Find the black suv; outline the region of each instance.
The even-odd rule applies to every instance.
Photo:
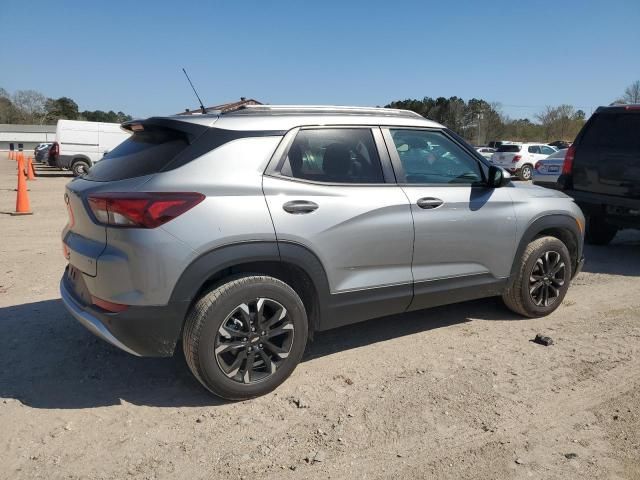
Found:
[[[613,239],[618,230],[626,228],[640,229],[640,104],[638,105],[619,105],[607,107],[599,107],[583,127],[572,146],[568,149],[559,183],[564,193],[572,196],[584,212],[587,222],[585,242],[597,245],[606,245]]]

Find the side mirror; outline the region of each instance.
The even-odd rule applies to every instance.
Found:
[[[508,182],[511,177],[510,174],[501,168],[494,165],[490,165],[488,173],[488,186],[491,188],[499,188],[503,186]]]

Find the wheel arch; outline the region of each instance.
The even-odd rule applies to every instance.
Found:
[[[319,326],[329,293],[328,280],[321,262],[310,250],[300,244],[271,241],[254,241],[231,244],[216,248],[197,257],[183,272],[173,290],[170,301],[188,306],[181,320],[183,325],[188,309],[201,296],[204,291],[232,276],[251,273],[268,275],[283,281],[293,288],[300,297],[306,309],[309,322],[309,333],[310,337]]]
[[[518,271],[520,260],[528,244],[537,238],[544,236],[551,236],[557,238],[566,245],[571,257],[572,265],[572,275],[575,275],[577,267],[582,257],[583,247],[583,236],[577,221],[573,216],[561,214],[553,214],[540,217],[534,220],[527,228],[521,237],[514,258],[511,270],[511,277],[510,282],[512,282]]]
[[[80,154],[74,154],[71,161],[69,164],[70,168],[72,168],[74,163],[78,162],[79,161],[83,161],[87,162],[90,166],[94,165],[92,161],[88,156]]]

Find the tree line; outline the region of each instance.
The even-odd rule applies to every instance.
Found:
[[[546,107],[534,115],[534,121],[527,118],[513,119],[502,113],[500,104],[475,98],[465,101],[458,97],[454,96],[449,98],[444,97],[400,100],[389,103],[386,107],[412,110],[423,116],[446,126],[474,144],[481,145],[493,140],[534,141],[550,142],[557,140],[573,141],[586,121],[586,115],[584,111],[567,104]],[[615,100],[612,104],[627,104],[640,103],[640,79],[626,88],[623,96]]]
[[[493,140],[534,141],[550,142],[556,140],[573,141],[585,121],[585,112],[570,105],[549,106],[535,115],[536,122],[527,118],[513,119],[502,113],[500,104],[479,99],[464,100],[456,96],[448,98],[441,97],[434,99],[426,96],[422,100],[410,99],[391,102],[386,107],[412,110],[425,117],[447,126],[473,144],[481,145]]]
[[[46,97],[42,94],[34,90],[19,90],[10,95],[4,88],[0,88],[0,124],[54,124],[60,119],[97,121],[101,122],[118,123],[131,120],[131,116],[122,112],[96,110],[92,111],[86,110],[80,111],[76,102],[68,97],[62,97],[55,99]]]

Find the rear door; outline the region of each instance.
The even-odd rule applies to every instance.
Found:
[[[586,126],[576,147],[573,171],[573,181],[574,189],[603,194],[636,198],[640,198],[640,112],[631,110],[626,112],[619,111],[614,113],[595,113]]]
[[[310,127],[290,132],[285,140],[291,142],[275,166],[271,165],[263,181],[263,189],[274,224],[279,243],[290,242],[302,245],[316,255],[323,264],[328,278],[330,291],[334,295],[360,292],[375,296],[393,290],[388,300],[380,304],[379,315],[404,311],[410,302],[412,291],[411,261],[413,244],[413,225],[408,200],[400,187],[396,185],[379,127]]]
[[[412,270],[415,283],[415,295],[410,309],[425,308],[446,297],[451,301],[476,295],[482,296],[490,289],[500,292],[498,284],[510,274],[511,264],[515,250],[516,219],[508,188],[489,189],[484,183],[485,169],[470,151],[441,130],[391,128],[384,131],[398,181],[409,199],[415,228],[415,237]],[[443,296],[456,294],[456,291],[462,294],[461,298]]]

